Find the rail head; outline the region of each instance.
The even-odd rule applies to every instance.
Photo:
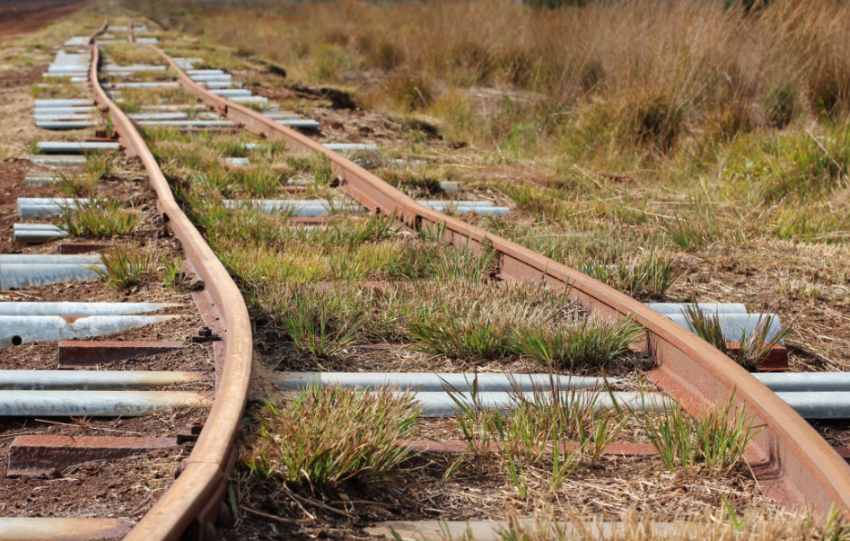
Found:
[[[268,139],[283,138],[294,148],[318,152],[327,156],[338,175],[347,183],[346,188],[360,203],[372,210],[394,215],[416,227],[431,224],[445,223],[447,239],[458,245],[470,243],[477,247],[486,237],[500,256],[500,273],[511,279],[545,280],[555,286],[570,286],[572,295],[586,306],[612,316],[630,316],[646,328],[648,345],[659,366],[652,377],[671,395],[693,413],[728,399],[734,390],[736,404],[753,416],[753,423],[766,425],[748,448],[747,458],[761,469],[760,482],[769,494],[793,506],[810,506],[820,514],[826,515],[834,505],[845,517],[850,518],[850,466],[804,419],[749,373],[711,345],[669,319],[628,296],[582,273],[477,227],[423,206],[358,165],[305,136],[266,117],[258,112],[214,94],[196,83],[160,48],[152,46],[178,74],[184,87],[200,96],[203,101],[254,133]]]
[[[149,176],[150,182],[157,195],[159,209],[170,221],[171,227],[183,246],[186,256],[202,279],[224,319],[226,347],[224,367],[214,402],[202,431],[178,478],[125,539],[146,541],[177,539],[220,490],[233,464],[231,458],[238,430],[245,411],[252,364],[252,334],[248,311],[240,291],[226,269],[177,203],[166,179],[149,148],[131,120],[108,96],[100,85],[98,75],[99,52],[97,46],[92,45],[92,60],[89,77],[99,106],[107,110],[124,146],[141,160]]]

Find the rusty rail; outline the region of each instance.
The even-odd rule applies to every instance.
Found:
[[[500,274],[507,279],[543,280],[556,287],[570,286],[570,295],[586,307],[614,317],[629,315],[646,328],[648,351],[660,366],[649,375],[692,414],[727,399],[734,389],[736,405],[747,409],[756,425],[766,425],[748,448],[747,457],[766,494],[792,507],[810,507],[820,514],[826,514],[833,505],[846,517],[850,518],[850,466],[808,423],[754,377],[715,348],[677,324],[624,294],[575,270],[484,230],[425,207],[359,166],[295,131],[279,124],[255,111],[211,93],[191,80],[175,62],[158,47],[150,46],[160,54],[179,75],[182,85],[222,114],[259,136],[270,139],[284,138],[290,147],[324,153],[345,185],[344,189],[362,204],[373,211],[395,215],[415,229],[444,222],[446,239],[456,245],[477,248],[486,237],[499,254]]]
[[[235,463],[233,451],[238,429],[243,418],[251,373],[252,351],[252,335],[248,312],[239,289],[207,243],[178,205],[162,172],[144,140],[125,113],[110,100],[100,85],[98,79],[99,52],[96,44],[92,49],[92,62],[89,75],[98,106],[107,111],[125,149],[142,160],[158,199],[158,208],[164,219],[168,219],[192,266],[204,283],[223,319],[226,330],[222,337],[226,342],[225,359],[213,406],[202,431],[178,478],[128,536],[128,540],[154,540],[177,539],[194,521],[193,536],[202,539],[217,513],[224,494],[227,478]]]

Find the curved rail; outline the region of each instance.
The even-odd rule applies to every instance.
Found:
[[[692,414],[727,399],[734,389],[736,406],[745,407],[756,425],[766,425],[748,447],[747,457],[767,495],[791,506],[810,506],[820,514],[826,514],[834,504],[844,516],[850,518],[850,466],[807,422],[754,377],[711,345],[669,319],[628,296],[575,270],[491,233],[423,206],[366,170],[305,136],[274,121],[253,110],[220,97],[199,86],[160,48],[152,46],[179,75],[182,85],[221,113],[257,135],[271,139],[284,138],[290,147],[324,153],[344,183],[346,191],[370,210],[394,215],[416,228],[445,222],[447,240],[459,246],[468,245],[476,249],[486,237],[500,256],[500,273],[504,278],[543,280],[557,287],[569,286],[571,296],[587,307],[611,316],[632,315],[647,331],[647,348],[660,366],[649,375]]]
[[[90,78],[98,105],[108,111],[125,147],[142,160],[158,199],[158,210],[170,221],[172,229],[184,248],[186,256],[203,282],[222,315],[226,330],[222,337],[226,342],[225,362],[213,405],[203,429],[188,459],[184,462],[179,477],[125,539],[150,541],[178,538],[195,520],[199,535],[203,535],[210,519],[217,513],[228,475],[234,464],[232,454],[238,430],[244,414],[251,372],[252,354],[252,335],[248,311],[239,290],[226,269],[176,202],[166,179],[144,140],[125,113],[108,98],[98,81],[99,50],[93,45]]]

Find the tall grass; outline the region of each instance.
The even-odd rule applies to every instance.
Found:
[[[756,125],[785,126],[805,109],[826,116],[838,116],[850,108],[850,55],[842,33],[850,19],[850,6],[839,2],[776,0],[751,13],[735,3],[674,1],[625,3],[581,2],[582,8],[547,10],[493,0],[377,4],[345,0],[326,10],[327,5],[260,3],[244,7],[242,24],[234,26],[227,8],[203,4],[203,10],[186,10],[186,3],[150,2],[145,7],[164,21],[267,58],[309,78],[337,82],[351,78],[360,83],[357,72],[370,71],[388,74],[381,91],[400,109],[420,109],[442,98],[433,94],[431,80],[445,81],[450,88],[482,85],[532,91],[561,103],[585,103],[593,106],[586,113],[603,122],[580,123],[580,130],[595,124],[596,134],[584,133],[583,142],[613,140],[663,153],[675,148],[690,131],[688,125],[703,123],[705,138],[727,137]],[[489,139],[491,133],[480,133],[481,140]],[[510,137],[511,128],[499,135]]]

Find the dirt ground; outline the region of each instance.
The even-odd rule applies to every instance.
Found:
[[[6,0],[0,2],[0,39],[13,39],[35,31],[84,7],[88,2],[68,0]]]

